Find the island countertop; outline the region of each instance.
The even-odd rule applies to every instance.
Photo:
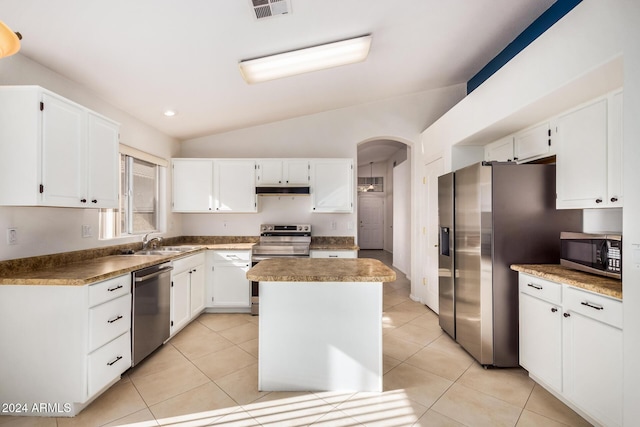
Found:
[[[305,258],[271,258],[260,262],[249,270],[246,276],[249,280],[256,281],[287,282],[391,282],[396,280],[395,272],[378,260],[365,258],[347,259]]]

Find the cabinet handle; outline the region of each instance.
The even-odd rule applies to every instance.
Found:
[[[610,200],[610,201],[615,203],[616,201],[617,203],[618,199],[617,197],[612,197]]]
[[[116,322],[118,320],[122,319],[123,317],[122,315],[118,315],[117,317],[110,319],[107,321],[109,324]]]
[[[83,198],[84,199],[79,200],[82,202],[80,203],[86,203],[87,201],[87,200]]]
[[[542,290],[543,288],[542,286],[534,284],[529,283],[529,284],[526,285],[529,287],[531,287],[538,290]]]
[[[124,288],[123,287],[123,285],[118,285],[112,288],[108,288],[107,290],[108,292],[112,292],[118,289]]]
[[[605,308],[602,306],[597,304],[593,304],[587,301],[583,301],[585,302],[581,302],[581,306],[582,305],[598,310],[602,310]]]
[[[96,204],[98,202],[97,199],[92,199],[92,203]]]
[[[110,362],[107,362],[107,365],[110,366],[114,365],[117,362],[123,358],[122,356],[117,356],[116,359]]]
[[[558,311],[558,309],[554,307],[552,309],[551,307],[551,312],[554,313]]]
[[[566,318],[570,317],[570,313],[563,313],[563,316]]]
[[[602,198],[597,198],[595,202],[597,203],[601,203],[603,202]]]

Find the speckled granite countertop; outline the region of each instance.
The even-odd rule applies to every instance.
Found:
[[[622,299],[622,282],[619,280],[577,271],[557,264],[513,264],[510,269],[552,281],[563,283],[615,298]]]
[[[248,271],[247,276],[248,280],[259,281],[302,282],[391,282],[396,280],[395,272],[378,260],[365,258],[355,259],[298,258],[282,258],[280,259],[269,259],[262,261]]]
[[[199,252],[203,250],[249,250],[259,241],[259,237],[245,236],[183,236],[165,239],[165,244],[169,246],[186,245],[199,247],[196,249],[178,254],[154,255],[119,255],[131,250],[135,251],[140,249],[140,243],[39,256],[5,261],[0,262],[0,285],[47,285],[80,286],[108,279],[156,264]],[[351,237],[321,237],[312,237],[311,249],[338,250],[358,250]]]

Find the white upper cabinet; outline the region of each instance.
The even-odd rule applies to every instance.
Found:
[[[485,161],[497,161],[499,162],[514,161],[514,140],[513,136],[507,137],[486,145],[485,148]]]
[[[558,117],[557,122],[557,135],[559,143],[557,162],[557,208],[583,208],[622,207],[622,91],[617,91],[609,95],[595,100]]]
[[[353,212],[354,185],[353,180],[353,163],[352,159],[315,159],[311,161],[311,190],[312,212],[344,212],[348,213]]]
[[[257,212],[255,189],[255,160],[248,159],[172,159],[173,173],[173,196],[172,211],[177,212]]]
[[[608,178],[607,182],[608,186],[608,204],[613,207],[621,207],[623,204],[623,110],[623,93],[621,89],[611,94],[609,98],[609,113],[608,118],[609,130],[608,135],[609,137],[607,146],[608,150]]]
[[[257,164],[256,186],[309,185],[309,160],[305,159],[258,159]]]
[[[214,198],[215,210],[219,212],[257,212],[257,205],[255,189],[255,161],[242,159],[225,159],[214,161]]]
[[[174,212],[208,212],[213,210],[213,161],[210,159],[173,159],[172,163],[173,179],[173,199],[172,206]]]
[[[88,116],[88,133],[87,160],[89,173],[88,177],[87,192],[90,204],[100,208],[118,207],[119,183],[118,175],[114,177],[112,173],[105,173],[104,170],[111,171],[120,171],[118,139],[119,127],[112,122],[100,116],[90,112]]]
[[[550,126],[548,122],[525,130],[514,135],[514,156],[516,161],[520,163],[549,156],[553,154],[555,148],[552,144]]]
[[[118,152],[118,124],[58,95],[37,86],[8,86],[0,88],[0,196],[0,205],[48,206],[102,208],[118,208],[119,159]]]

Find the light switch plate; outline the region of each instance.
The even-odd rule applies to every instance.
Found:
[[[89,225],[82,225],[82,237],[85,238],[92,237],[92,227]]]
[[[17,238],[17,228],[7,228],[7,244],[10,245],[15,245],[18,243]]]

